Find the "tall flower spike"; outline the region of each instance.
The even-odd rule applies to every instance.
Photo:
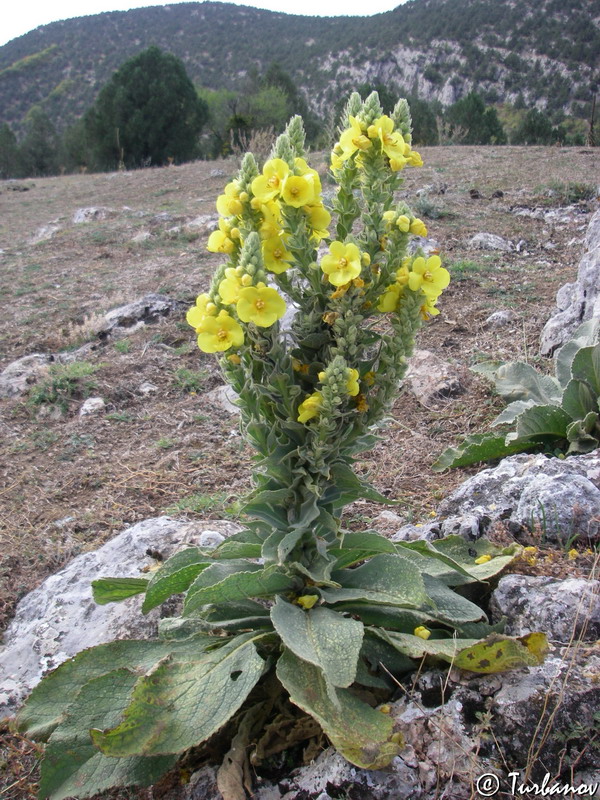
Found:
[[[348,126],[350,117],[356,117],[362,109],[362,100],[358,92],[352,92],[341,115],[340,127],[338,128],[340,136]]]
[[[240,255],[239,264],[238,268],[241,275],[248,275],[252,277],[252,283],[255,284],[261,281],[266,281],[262,254],[261,241],[258,233],[253,231],[249,234],[244,242]]]
[[[303,158],[305,155],[305,132],[302,117],[296,114],[289,122],[284,132],[288,135],[293,154],[297,157]]]
[[[366,99],[363,105],[362,113],[361,115],[364,123],[367,127],[384,114],[379,99],[378,92],[372,92]]]
[[[244,155],[241,165],[238,180],[240,188],[240,191],[249,192],[252,182],[259,174],[259,172],[257,164],[253,154],[249,152]]]
[[[290,141],[290,138],[287,133],[282,133],[275,142],[274,153],[275,157],[279,158],[288,163],[288,164],[292,169],[294,166],[294,155]]]
[[[405,140],[409,143],[411,142],[412,124],[412,120],[408,103],[406,99],[399,99],[393,109],[391,117],[394,123],[395,127],[401,134]]]

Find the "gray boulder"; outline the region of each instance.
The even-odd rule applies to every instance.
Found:
[[[7,398],[17,397],[28,391],[32,384],[35,384],[40,377],[47,374],[49,366],[55,359],[52,355],[38,353],[25,356],[9,364],[0,374],[0,397]]]
[[[204,524],[162,517],[146,520],[120,533],[96,551],[81,554],[20,601],[14,618],[6,632],[0,652],[0,717],[14,713],[23,699],[47,672],[85,648],[122,638],[147,638],[156,635],[160,609],[156,609],[145,616],[140,613],[141,598],[137,596],[120,603],[97,605],[92,598],[91,582],[101,577],[143,577],[143,568],[157,564],[153,554],[159,552],[164,559],[185,546],[196,545],[210,546],[238,530],[239,526],[227,521],[210,521],[210,532]]]
[[[404,382],[418,401],[426,406],[434,405],[440,401],[458,396],[464,392],[465,388],[455,367],[437,356],[429,350],[416,350],[411,358]]]
[[[132,302],[109,311],[105,316],[105,321],[98,333],[99,338],[103,339],[109,336],[125,332],[129,334],[147,324],[155,323],[162,317],[168,316],[174,312],[179,312],[187,308],[187,304],[172,299],[164,295],[150,293]]]
[[[600,316],[600,209],[598,209],[590,221],[584,242],[584,253],[580,262],[576,282],[563,286],[557,294],[556,310],[546,324],[542,332],[540,350],[543,355],[549,355],[568,340],[581,323],[595,316]]]
[[[574,639],[594,641],[600,638],[600,581],[575,578],[560,580],[543,576],[536,577],[516,574],[502,577],[492,595],[491,602],[492,617],[496,620],[507,617],[506,634],[520,636],[536,631],[544,631],[550,640],[565,644]]]
[[[515,250],[515,246],[513,242],[505,239],[497,235],[483,232],[474,235],[469,241],[467,246],[471,249],[477,249],[507,252],[512,252]]]
[[[73,224],[78,224],[104,220],[115,215],[117,212],[113,209],[105,207],[87,207],[85,208],[81,208],[75,211],[72,220]]]

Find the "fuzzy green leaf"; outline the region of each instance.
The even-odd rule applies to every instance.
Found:
[[[167,656],[135,684],[130,703],[122,715],[122,722],[105,730],[91,729],[92,741],[105,755],[123,757],[135,755],[158,755],[181,752],[204,741],[222,726],[240,707],[262,674],[265,663],[255,648],[256,634],[245,634],[234,638],[217,649],[180,660]]]
[[[335,463],[331,469],[331,478],[336,488],[344,499],[343,505],[361,498],[376,502],[392,505],[398,504],[397,502],[388,498],[380,493],[366,482],[360,479],[347,464],[341,463]]]
[[[148,585],[149,580],[141,578],[102,578],[97,580],[92,581],[92,592],[94,601],[100,605],[121,601],[133,596],[143,593]]]
[[[495,373],[495,390],[507,401],[521,400],[525,401],[532,400],[540,404],[559,404],[561,394],[561,387],[557,380],[553,377],[541,374],[531,366],[523,362],[510,362],[499,367]]]
[[[597,412],[589,412],[583,419],[579,419],[570,424],[567,429],[567,439],[570,443],[568,454],[577,453],[585,453],[590,452],[597,448],[599,443],[600,427],[598,424],[599,416]]]
[[[39,796],[53,800],[64,800],[71,797],[85,798],[117,786],[149,786],[176,763],[177,756],[171,755],[156,757],[135,757],[116,759],[105,757],[92,743],[89,732],[91,728],[112,726],[117,724],[122,713],[129,704],[132,690],[139,677],[137,673],[121,668],[96,677],[85,684],[57,729],[51,736],[45,751],[41,768]]]
[[[574,333],[572,338],[561,347],[557,353],[556,358],[556,374],[558,379],[562,386],[566,386],[572,376],[571,367],[576,354],[582,348],[596,345],[600,338],[600,320],[597,316],[581,324]]]
[[[442,582],[424,573],[423,577],[427,593],[435,604],[436,610],[434,614],[437,619],[453,623],[475,622],[484,619],[485,615],[480,607],[450,589]]]
[[[232,602],[255,597],[269,597],[294,587],[295,581],[286,575],[275,565],[263,568],[258,565],[250,565],[257,566],[257,570],[236,572],[226,577],[221,581],[210,586],[192,586],[188,592],[184,606],[184,615],[188,615],[202,606],[215,603]]]
[[[508,435],[506,440],[508,444],[526,440],[535,441],[545,441],[557,439],[564,439],[566,435],[566,429],[571,421],[570,416],[557,405],[538,405],[526,410],[518,417],[516,433]]]
[[[326,602],[331,603],[359,600],[366,600],[373,603],[396,606],[418,608],[428,603],[428,598],[420,572],[409,560],[398,555],[390,554],[383,554],[375,556],[365,564],[353,569],[338,570],[331,577],[342,585],[340,589],[321,589],[321,593]]]
[[[58,725],[84,685],[95,678],[119,668],[128,668],[141,675],[170,653],[181,654],[201,652],[204,647],[214,643],[214,637],[195,636],[189,643],[127,640],[117,641],[84,650],[47,675],[33,690],[17,717],[18,729],[33,739],[45,740]]]
[[[206,569],[213,561],[199,548],[192,547],[178,552],[172,556],[154,573],[146,591],[146,595],[141,610],[145,614],[162,603],[173,595],[186,591],[200,573]]]
[[[564,411],[574,420],[581,420],[590,412],[598,410],[598,397],[594,396],[587,383],[576,379],[571,379],[567,385],[564,391],[561,405]]]
[[[487,433],[467,436],[456,448],[452,447],[445,449],[432,466],[433,472],[440,472],[449,468],[459,467],[508,456],[527,450],[532,450],[531,442],[513,442],[506,444],[504,435]]]
[[[278,597],[275,604],[271,609],[271,616],[275,629],[284,643],[296,656],[320,668],[332,686],[347,687],[355,680],[358,657],[363,639],[363,624],[330,609],[317,607],[306,611]]]
[[[389,716],[373,709],[359,699],[347,689],[334,689],[327,687],[324,675],[318,668],[298,658],[290,651],[286,649],[277,664],[277,676],[289,694],[293,703],[317,720],[332,743],[344,758],[361,768],[380,769],[386,766],[399,751],[398,745],[390,741],[393,730],[393,722]],[[335,699],[329,695],[333,690]]]
[[[492,634],[483,641],[462,650],[457,656],[453,666],[474,672],[487,674],[501,672],[526,666],[537,666],[542,663],[548,648],[546,636],[542,633],[533,633],[526,636],[518,638],[505,637],[497,634]]]
[[[332,556],[336,557],[335,568],[340,569],[351,566],[381,553],[396,553],[396,547],[394,543],[374,531],[364,531],[362,532],[345,532],[340,548],[334,548],[329,551]]]
[[[536,405],[536,400],[518,400],[510,403],[492,422],[492,426],[494,426],[513,423],[523,411]]]
[[[594,346],[581,348],[574,357],[571,367],[572,378],[584,381],[589,385],[596,398],[600,398],[600,343]]]

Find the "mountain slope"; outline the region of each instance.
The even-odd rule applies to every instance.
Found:
[[[189,3],[100,14],[45,25],[0,47],[0,120],[17,127],[33,104],[41,104],[60,129],[82,114],[118,65],[152,43],[182,58],[191,77],[199,85],[213,88],[234,87],[251,68],[263,69],[276,60],[296,79],[317,111],[360,82],[381,80],[449,105],[473,87],[485,93],[490,101],[514,100],[521,92],[526,102],[553,110],[571,110],[573,102],[590,100],[590,84],[598,73],[600,57],[600,0],[412,0],[392,11],[370,17],[319,18],[296,16],[215,2]]]

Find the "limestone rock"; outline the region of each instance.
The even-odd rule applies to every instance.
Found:
[[[141,231],[131,238],[131,243],[144,243],[152,238],[151,232],[147,231]]]
[[[427,406],[433,405],[441,400],[458,396],[465,390],[457,371],[452,365],[440,358],[432,352],[427,350],[416,350],[410,360],[408,370],[406,374],[405,381],[411,391],[420,402]]]
[[[443,519],[471,514],[480,519],[483,534],[492,521],[500,519],[512,521],[518,528],[537,526],[550,543],[562,545],[574,534],[592,540],[600,535],[600,450],[588,454],[561,459],[537,455],[520,454],[503,459],[496,467],[483,470],[466,481],[447,497],[438,507],[438,516]]]
[[[48,374],[48,368],[54,360],[53,356],[46,354],[32,354],[16,360],[8,365],[0,374],[0,397],[8,398],[20,396],[29,390],[30,386],[36,382],[43,375]]]
[[[78,224],[104,220],[115,215],[117,213],[113,209],[105,207],[87,207],[85,208],[81,208],[75,211],[72,220],[73,224]]]
[[[190,231],[201,235],[209,233],[216,229],[218,225],[218,216],[211,214],[207,214],[205,215],[201,215],[186,223],[185,228]]]
[[[203,395],[203,401],[212,405],[216,405],[227,412],[233,415],[240,415],[240,409],[236,402],[238,395],[229,384],[219,386]]]
[[[157,609],[144,616],[140,612],[141,599],[138,595],[120,603],[97,605],[92,599],[91,582],[100,577],[141,577],[143,567],[155,564],[155,559],[147,551],[157,551],[165,558],[184,546],[197,545],[205,531],[204,525],[165,517],[144,520],[123,531],[97,550],[79,555],[66,566],[21,600],[13,620],[6,632],[0,652],[0,718],[15,711],[22,700],[39,681],[45,673],[87,647],[122,638],[147,638],[156,634],[161,609]],[[239,526],[227,521],[210,521],[211,542],[240,530]]]
[[[79,412],[80,417],[96,414],[105,411],[106,407],[105,400],[101,397],[90,397],[85,400],[81,406]]]
[[[146,324],[151,324],[156,322],[162,317],[168,316],[174,312],[183,310],[187,304],[172,299],[166,296],[153,293],[149,293],[143,297],[130,303],[111,310],[105,316],[105,322],[98,334],[99,338],[104,339],[111,335],[127,332],[129,334]]]
[[[515,250],[515,246],[513,242],[493,234],[482,232],[475,235],[469,240],[468,245],[469,249],[477,249],[498,251],[507,252],[511,252]]]
[[[55,221],[39,227],[31,238],[30,243],[35,244],[51,240],[55,235],[55,234],[61,230],[61,226],[57,224],[57,221]]]
[[[593,642],[600,637],[600,581],[575,578],[560,580],[541,576],[537,577],[515,574],[502,577],[492,595],[491,602],[492,615],[495,620],[507,617],[506,634],[520,636],[536,631],[544,631],[550,640],[566,644],[574,637]]]
[[[485,320],[484,324],[487,328],[496,329],[504,328],[515,323],[517,316],[512,310],[500,310],[493,313]]]
[[[584,242],[584,253],[579,264],[576,282],[561,288],[557,294],[557,309],[542,330],[540,350],[543,355],[550,355],[561,345],[567,341],[581,323],[600,314],[600,209],[598,209],[590,221]]]

